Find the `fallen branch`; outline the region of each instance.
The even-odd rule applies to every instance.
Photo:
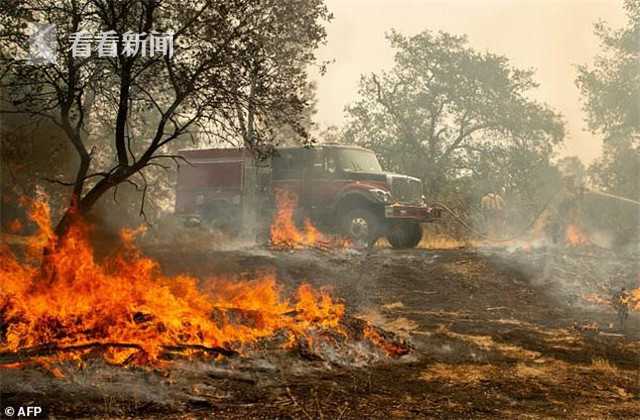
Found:
[[[218,379],[222,379],[233,380],[247,383],[256,384],[257,380],[249,374],[244,372],[239,372],[228,369],[211,369],[207,371],[207,375],[211,378]]]
[[[229,357],[235,356],[239,353],[233,350],[217,346],[213,347],[208,347],[203,345],[195,344],[179,344],[170,346],[166,345],[162,347],[166,351],[174,351],[197,350],[205,352],[211,354],[220,354]]]
[[[627,337],[623,334],[619,333],[614,333],[604,332],[600,331],[598,334],[602,336],[611,337],[615,337],[622,338]]]
[[[144,350],[141,345],[135,343],[99,342],[92,342],[79,345],[60,346],[56,344],[46,344],[23,349],[16,352],[4,352],[0,353],[0,364],[6,364],[24,361],[36,357],[50,356],[59,353],[79,352],[89,350],[101,350],[105,351],[110,348],[115,349],[133,349],[142,351]],[[177,344],[175,345],[166,345],[161,348],[166,352],[179,352],[189,350],[197,350],[216,355],[220,354],[228,357],[237,355],[236,351],[220,347],[209,347],[197,344]]]

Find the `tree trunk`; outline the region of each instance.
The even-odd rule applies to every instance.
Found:
[[[77,206],[73,207],[70,206],[65,212],[60,220],[56,226],[54,230],[57,239],[56,242],[58,243],[65,237],[73,223],[81,219],[84,215]]]

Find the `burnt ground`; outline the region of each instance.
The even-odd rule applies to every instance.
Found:
[[[502,250],[424,250],[395,251],[382,248],[365,255],[351,250],[326,252],[314,250],[276,252],[260,249],[229,251],[154,248],[147,251],[159,260],[166,274],[188,273],[200,276],[243,273],[250,277],[256,271],[275,270],[285,287],[293,289],[300,281],[333,288],[334,295],[344,299],[350,315],[359,316],[409,339],[416,350],[399,360],[363,366],[341,367],[320,362],[297,361],[282,369],[260,362],[232,377],[193,363],[164,372],[138,372],[133,369],[92,367],[29,389],[15,384],[41,380],[46,373],[26,370],[0,370],[5,380],[3,406],[25,400],[43,402],[56,417],[103,416],[109,417],[210,418],[305,418],[310,419],[413,418],[640,418],[640,318],[633,312],[622,328],[617,323],[615,310],[606,306],[595,306],[566,298],[572,293],[561,293],[548,267],[524,253],[515,254]]]

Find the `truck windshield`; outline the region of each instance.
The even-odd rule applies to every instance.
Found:
[[[346,171],[378,173],[383,171],[375,155],[376,154],[370,151],[353,149],[342,149],[338,151],[338,158],[341,169]]]

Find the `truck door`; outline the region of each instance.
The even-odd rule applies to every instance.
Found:
[[[280,190],[294,193],[300,205],[303,198],[303,184],[305,163],[304,152],[307,150],[301,149],[279,149],[272,158],[272,180],[271,184],[274,195]]]
[[[334,149],[328,148],[321,148],[312,150],[310,185],[311,204],[312,214],[317,218],[323,218],[331,213],[338,192],[340,188],[339,173],[336,154]]]

